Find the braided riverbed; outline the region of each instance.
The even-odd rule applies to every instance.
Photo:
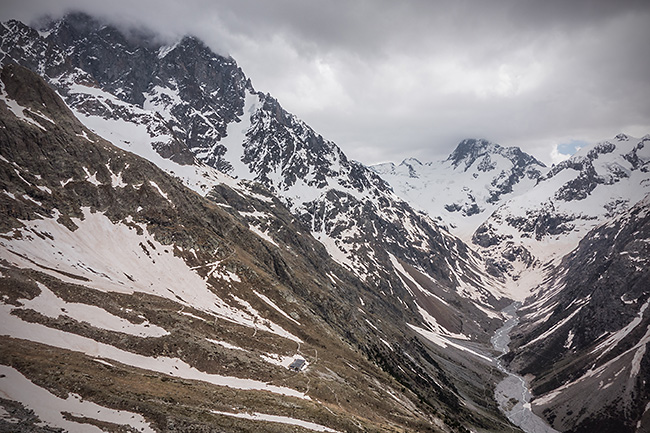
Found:
[[[532,396],[523,377],[515,374],[506,369],[500,358],[509,352],[510,333],[519,321],[516,312],[522,303],[515,302],[502,311],[508,318],[502,327],[497,330],[491,340],[493,348],[502,353],[496,359],[497,368],[505,374],[506,378],[497,385],[495,392],[495,396],[500,408],[511,422],[518,426],[526,433],[558,433],[541,418],[532,412],[530,401]]]

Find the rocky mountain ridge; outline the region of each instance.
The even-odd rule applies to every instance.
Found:
[[[61,58],[55,41],[66,26],[57,23],[50,32],[36,33],[15,22],[4,26],[3,43],[5,124],[9,125],[3,140],[3,166],[9,180],[3,187],[9,224],[3,249],[8,300],[3,317],[9,318],[3,334],[16,344],[36,344],[32,356],[37,357],[51,328],[62,331],[51,340],[72,339],[80,345],[55,349],[76,351],[77,362],[94,364],[83,338],[98,339],[103,343],[100,361],[140,367],[154,362],[153,370],[164,376],[167,362],[178,366],[181,380],[217,381],[213,374],[254,381],[258,391],[277,390],[266,381],[285,381],[288,358],[302,357],[311,366],[306,376],[293,376],[304,385],[282,387],[280,395],[307,397],[313,384],[331,397],[364,407],[349,392],[358,386],[337,367],[318,372],[316,361],[324,361],[308,340],[322,333],[344,342],[412,395],[394,397],[408,407],[425,414],[414,423],[376,418],[367,424],[350,414],[344,431],[379,428],[396,424],[408,430],[462,430],[467,427],[491,429],[506,422],[491,398],[494,377],[487,345],[490,330],[498,326],[499,301],[487,287],[480,259],[460,241],[392,195],[384,181],[358,163],[348,161],[340,150],[283,109],[270,96],[252,92],[246,83],[239,122],[231,122],[218,142],[226,148],[224,155],[240,152],[231,168],[214,163],[204,147],[185,145],[192,135],[167,118],[179,112],[192,112],[202,119],[206,116],[193,106],[182,108],[175,95],[157,104],[139,106],[116,96],[128,94],[115,89],[113,94],[75,63],[84,57],[71,56],[52,67],[38,58]],[[53,320],[42,318],[41,296],[65,300],[64,309],[84,310],[82,292],[110,291],[132,286],[140,287],[130,296],[145,296],[156,308],[125,298],[115,301],[104,295],[89,304],[102,310],[109,301],[119,305],[110,318],[123,324],[108,338],[93,319],[80,326],[84,316],[50,313]],[[158,332],[172,335],[141,346],[142,365],[126,362],[137,342],[115,343],[132,326],[119,319],[122,309]],[[17,60],[29,66],[32,53],[22,49],[16,59],[13,42],[36,37],[27,47],[47,46],[48,55],[33,55],[33,68],[66,100],[46,109],[55,97],[10,63]],[[226,331],[240,337],[220,337],[226,328],[197,335],[179,322],[177,314],[198,321],[224,320],[245,327]],[[161,276],[140,273],[151,264],[169,265],[213,304],[172,286],[170,273],[159,268]],[[3,362],[51,390],[50,377],[26,368],[19,352],[13,350]],[[34,145],[51,145],[48,136],[70,148],[29,149],[35,154],[48,155],[35,162],[16,155],[24,150],[28,135],[36,138]],[[145,415],[159,430],[176,431],[167,424],[182,421],[177,415],[161,418],[161,408],[149,407]],[[214,165],[234,174],[243,167],[260,167],[253,182],[231,178],[216,170]],[[23,293],[15,293],[19,272],[38,272],[28,283],[39,288]],[[93,148],[103,136],[123,150],[112,156]],[[304,313],[330,330],[315,326],[311,338],[287,329],[297,325],[312,328]],[[317,198],[308,201],[302,193],[295,201],[280,193],[298,185]],[[22,334],[23,314],[32,315],[36,314],[35,336]],[[78,158],[71,168],[52,173],[47,158],[66,164],[66,158]],[[168,173],[155,173],[131,159],[141,155]],[[119,243],[135,248],[125,255],[141,265],[136,268],[116,258],[124,254]],[[322,374],[339,378],[344,393],[317,378]],[[241,413],[223,406],[217,426]],[[320,345],[348,363],[350,359],[327,340]],[[194,409],[182,422],[196,426],[201,412]],[[237,136],[237,128],[245,129],[239,150],[228,147]],[[247,405],[263,414],[278,413],[278,407]],[[222,210],[214,222],[210,204],[200,204],[201,196]],[[257,341],[260,333],[271,333],[266,351]],[[107,38],[116,32],[104,27],[88,26]],[[205,351],[205,339],[227,350]],[[95,401],[120,398],[118,388]],[[60,121],[70,126],[55,134],[50,129]],[[165,176],[191,187],[198,195],[188,192]],[[30,206],[31,199],[44,205],[48,212]],[[158,314],[159,297],[170,303]],[[279,365],[278,369],[263,372],[265,363]],[[292,299],[302,307],[285,312]],[[215,233],[199,227],[224,226]],[[119,245],[106,240],[112,230]],[[148,358],[162,354],[166,357],[158,363]],[[81,123],[71,120],[66,103]],[[324,245],[340,264],[330,261]],[[119,407],[142,413],[127,403]],[[207,292],[196,274],[209,283]],[[25,187],[12,173],[27,179]],[[89,161],[87,153],[104,156]],[[306,172],[304,156],[313,165]],[[253,338],[246,336],[245,328],[253,329]],[[43,271],[54,283],[40,279]],[[86,247],[96,243],[99,254]],[[256,423],[242,421],[245,430]],[[322,244],[310,238],[316,232]]]

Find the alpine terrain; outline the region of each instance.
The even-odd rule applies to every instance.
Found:
[[[551,168],[520,150],[477,139],[463,140],[443,163],[421,163],[414,159],[371,167],[348,159],[341,149],[281,106],[271,95],[257,91],[233,58],[219,55],[191,35],[169,44],[146,31],[121,28],[77,12],[38,29],[14,20],[0,25],[0,209],[0,341],[0,431],[301,432],[444,432],[533,431],[515,412],[522,412],[547,431],[650,431],[648,378],[648,231],[650,135],[638,140],[623,134],[596,145]],[[503,399],[503,384],[515,377],[527,392]]]

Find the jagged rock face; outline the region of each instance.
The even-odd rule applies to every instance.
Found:
[[[499,206],[507,200],[530,189],[547,169],[544,164],[515,147],[506,148],[486,140],[466,139],[459,143],[456,148],[445,161],[423,163],[413,158],[404,160],[398,167],[391,163],[373,166],[372,169],[389,182],[399,196],[421,208],[439,221],[450,226],[452,231],[468,241],[478,226]]]
[[[650,367],[645,345],[650,341],[648,307],[650,300],[650,202],[647,198],[628,211],[591,231],[542,285],[539,295],[524,309],[521,323],[513,339],[512,363],[522,374],[533,374],[534,407],[560,431],[593,432],[619,431],[624,432],[644,431],[648,429],[646,410],[650,395],[647,383]]]
[[[409,431],[449,431],[463,426],[493,430],[507,428],[502,417],[495,413],[489,398],[491,365],[425,343],[409,325],[428,327],[418,313],[402,307],[328,258],[322,246],[310,236],[287,210],[260,186],[243,184],[235,190],[220,184],[205,199],[147,161],[111,145],[83,126],[54,92],[28,70],[9,65],[2,70],[2,101],[0,105],[0,210],[0,271],[2,350],[0,354],[1,381],[50,390],[47,398],[61,405],[70,391],[103,408],[77,409],[91,425],[103,422],[99,412],[117,411],[128,420],[112,417],[113,424],[141,423],[143,428],[174,432],[218,428],[222,431],[259,431],[261,422],[232,417],[239,407],[260,413],[284,415],[286,424],[263,423],[264,431],[281,431],[299,420],[342,431],[386,431],[386,424]],[[401,274],[422,305],[439,310],[440,324],[452,333],[473,335],[484,332],[460,306],[462,300],[404,263]],[[37,422],[25,409],[39,409],[29,400],[13,412],[27,430]],[[296,356],[306,360],[309,367],[298,374],[286,368]],[[483,313],[475,309],[473,320],[478,321]],[[480,414],[465,408],[481,406]],[[442,414],[447,426],[432,413]]]
[[[492,292],[483,288],[487,285],[482,281],[480,260],[460,241],[437,227],[426,215],[412,211],[410,206],[396,197],[384,180],[358,162],[348,160],[343,152],[333,143],[325,140],[308,126],[282,109],[278,102],[267,95],[262,96],[261,108],[252,114],[243,159],[251,168],[255,179],[280,196],[284,196],[292,210],[317,238],[323,240],[335,257],[341,257],[340,262],[355,272],[366,281],[380,288],[390,284],[400,293],[405,291],[396,275],[387,252],[417,267],[446,287],[458,287],[460,278],[475,287],[481,302],[488,305],[499,303]],[[465,270],[464,277],[454,270],[460,267]]]
[[[357,162],[348,160],[344,153],[333,143],[328,141],[295,116],[285,111],[275,99],[268,95],[260,95],[261,103],[260,109],[251,114],[251,126],[246,135],[247,139],[244,145],[244,154],[242,161],[248,165],[255,180],[271,188],[279,194],[287,193],[293,205],[297,207],[308,200],[306,196],[315,194],[297,190],[292,197],[292,189],[307,189],[319,192],[334,188],[349,189],[363,195],[369,190],[376,189],[375,194],[388,192],[388,188],[384,181]]]
[[[245,89],[250,85],[233,59],[216,55],[194,37],[185,37],[173,46],[165,46],[145,34],[126,35],[114,27],[102,24],[83,14],[71,14],[64,20],[52,24],[41,34],[15,20],[3,25],[2,38],[5,54],[2,63],[13,61],[29,67],[48,77],[70,105],[81,113],[138,123],[147,124],[151,135],[166,136],[158,144],[158,150],[164,156],[184,165],[193,163],[192,154],[199,155],[206,163],[226,172],[232,168],[223,158],[226,149],[217,142],[226,134],[227,125],[242,114]],[[98,87],[116,97],[118,103],[78,90],[78,85]],[[148,115],[132,111],[119,100],[145,110],[152,106],[160,108]]]
[[[464,162],[464,170],[467,171],[476,161],[480,159],[477,165],[478,171],[488,171],[496,168],[496,164],[491,161],[490,155],[502,155],[512,162],[514,169],[514,174],[521,175],[523,171],[527,171],[526,175],[533,177],[539,177],[539,169],[537,169],[537,174],[530,168],[540,167],[544,169],[545,165],[530,155],[523,152],[517,147],[504,148],[496,143],[492,143],[486,140],[466,139],[459,143],[457,147],[450,155],[447,160],[456,168]]]

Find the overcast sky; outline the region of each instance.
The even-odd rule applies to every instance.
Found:
[[[59,0],[55,1],[1,0],[0,20],[15,18],[29,23],[44,13],[56,17],[73,8],[121,23],[149,27],[170,42],[188,32],[201,38],[218,53],[233,56],[257,90],[271,93],[285,108],[307,122],[327,139],[333,140],[352,158],[368,164],[414,157],[427,161],[445,158],[464,137],[486,138],[506,146],[518,146],[549,164],[562,156],[558,154],[589,142],[610,138],[620,132],[639,137],[650,133],[650,1],[602,0],[455,0],[443,1],[421,0],[228,0],[139,1],[129,0]]]

